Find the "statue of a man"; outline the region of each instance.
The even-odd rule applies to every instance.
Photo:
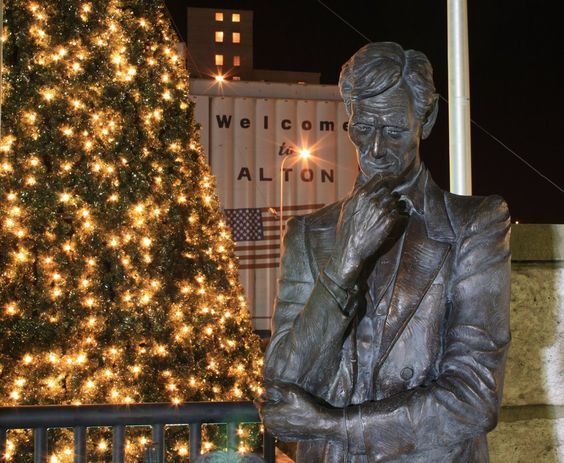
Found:
[[[337,462],[488,462],[486,434],[496,426],[501,399],[505,358],[510,339],[508,311],[510,292],[509,214],[501,197],[462,197],[443,191],[435,184],[419,158],[419,142],[430,134],[438,110],[430,63],[422,53],[403,49],[395,43],[371,43],[362,48],[343,66],[339,84],[349,117],[349,135],[357,149],[360,171],[354,190],[347,198],[308,215],[288,221],[272,338],[264,361],[267,389],[261,411],[267,428],[282,440],[298,440],[298,463]]]

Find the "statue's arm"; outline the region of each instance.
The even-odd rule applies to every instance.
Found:
[[[341,356],[341,350],[347,329],[356,310],[355,298],[335,285],[322,271],[320,275],[314,275],[308,257],[305,236],[305,224],[303,218],[295,218],[288,222],[284,242],[281,274],[273,321],[273,335],[265,356],[265,380],[272,382],[288,382],[304,386],[314,387],[322,371],[325,378],[337,374]]]
[[[509,216],[506,204],[499,197],[487,197],[480,206],[472,221],[462,232],[456,248],[455,262],[450,287],[450,313],[445,339],[445,345],[439,376],[432,384],[402,393],[378,402],[368,402],[345,410],[348,447],[351,453],[366,451],[372,461],[383,461],[390,457],[437,447],[445,447],[488,432],[496,426],[501,399],[506,354],[510,340],[509,319],[510,285]]]

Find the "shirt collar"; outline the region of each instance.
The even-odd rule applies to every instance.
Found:
[[[415,212],[420,215],[424,215],[424,195],[426,175],[426,170],[422,162],[418,171],[412,179],[406,183],[402,184],[393,191],[400,195],[400,201],[404,202],[409,213],[411,215]]]

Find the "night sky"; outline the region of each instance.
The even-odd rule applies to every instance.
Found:
[[[471,111],[473,120],[504,143],[564,190],[563,110],[564,106],[564,47],[561,19],[555,10],[556,2],[545,0],[495,0],[491,1],[469,1],[471,92]],[[249,9],[254,11],[254,68],[321,72],[321,84],[336,84],[341,65],[368,41],[326,8],[325,4],[372,41],[396,41],[406,49],[413,48],[425,53],[433,65],[437,91],[447,99],[447,43],[446,0],[363,0],[343,2],[239,0],[223,1],[167,0],[167,5],[181,35],[185,38],[186,24],[185,6],[220,8]],[[500,194],[508,201],[513,220],[522,223],[564,223],[564,193],[540,176],[473,124],[472,129],[473,195]],[[422,143],[421,154],[435,180],[443,188],[448,190],[448,106],[442,99],[437,123],[429,139]]]

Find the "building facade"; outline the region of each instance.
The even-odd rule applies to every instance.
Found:
[[[337,86],[259,82],[235,81],[216,82],[202,79],[191,79],[191,95],[195,102],[195,117],[200,126],[200,143],[216,178],[217,190],[235,242],[235,251],[239,260],[240,280],[244,286],[255,329],[264,332],[270,329],[273,303],[276,295],[281,249],[281,239],[286,221],[292,216],[310,213],[345,196],[351,190],[358,171],[354,148],[348,136],[348,118]],[[300,153],[305,150],[310,154],[307,159],[301,158]]]
[[[311,72],[255,69],[253,57],[254,44],[253,31],[253,11],[247,10],[218,9],[210,8],[196,8],[188,7],[187,12],[187,48],[186,52],[188,68],[191,76],[204,79],[217,78],[224,80],[236,80],[304,83],[319,84],[320,74]]]

